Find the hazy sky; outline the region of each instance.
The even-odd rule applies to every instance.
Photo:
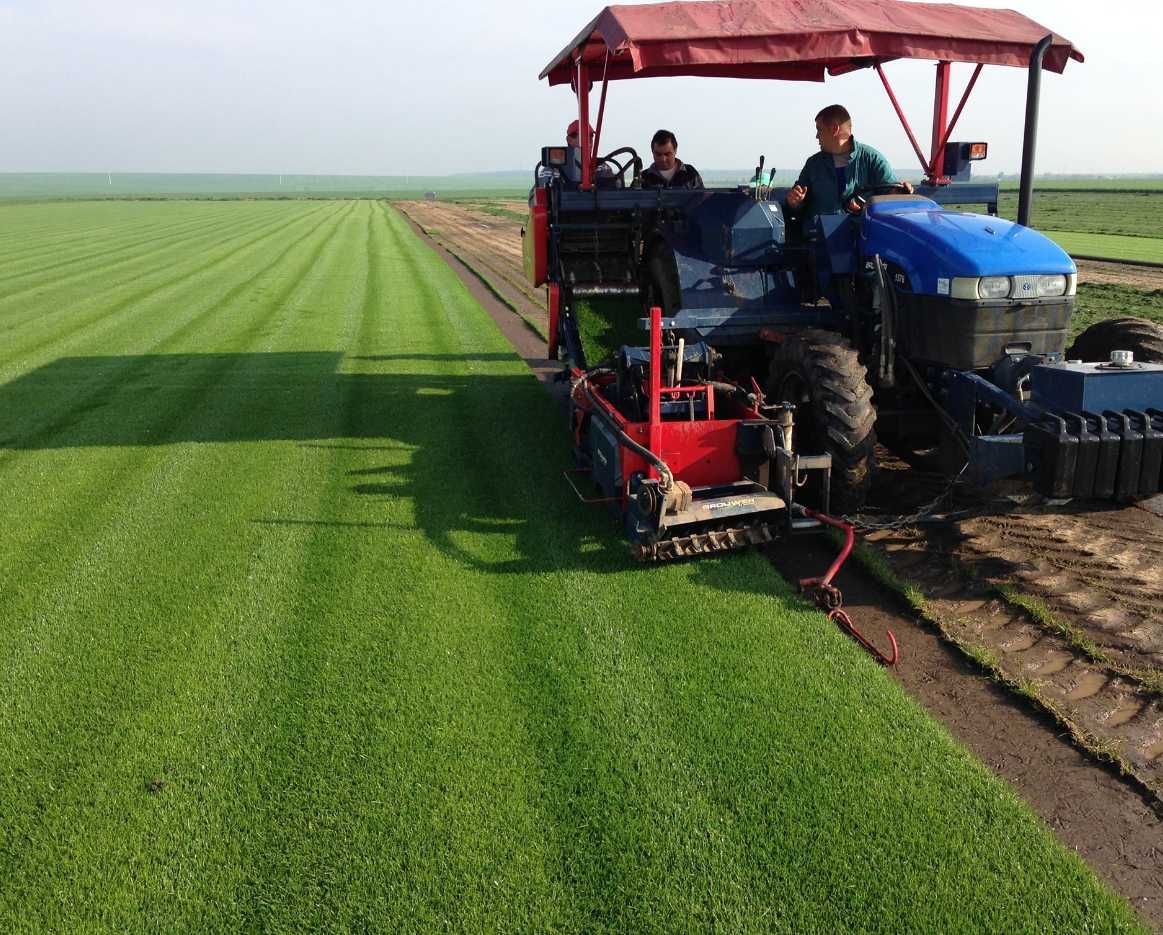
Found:
[[[331,174],[433,174],[523,168],[536,162],[539,146],[559,142],[575,106],[568,89],[537,81],[540,69],[600,10],[599,4],[464,0],[330,0],[326,3],[110,0],[0,0],[0,171],[271,172]],[[1017,0],[1014,7],[1077,44],[1088,60],[1044,77],[1037,169],[1042,172],[1163,172],[1163,90],[1154,64],[1163,15],[1160,0]],[[667,126],[678,134],[681,156],[702,168],[751,166],[762,151],[769,166],[796,170],[814,147],[812,116],[824,105],[842,101],[855,115],[857,136],[879,147],[901,169],[917,163],[874,72],[864,71],[822,84],[701,79],[665,79],[613,82],[609,93],[604,140],[645,150],[653,130]],[[1015,171],[1020,163],[1025,70],[986,67],[955,136],[991,142],[987,172]],[[885,67],[911,120],[927,146],[934,65],[901,61]],[[972,68],[954,65],[955,101]]]

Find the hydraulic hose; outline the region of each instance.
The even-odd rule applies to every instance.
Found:
[[[587,385],[591,374],[587,373],[578,384],[591,406],[590,414],[603,422],[609,430],[615,434],[623,445],[633,451],[653,466],[660,474],[660,486],[665,490],[669,490],[674,484],[673,473],[667,464],[658,456],[632,438],[609,417],[593,394],[592,389]]]

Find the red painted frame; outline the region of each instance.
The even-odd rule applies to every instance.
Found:
[[[935,185],[949,184],[949,180],[944,173],[944,149],[978,79],[984,65],[977,63],[951,120],[947,119],[951,78],[951,63],[946,61],[936,63],[936,72],[930,156],[926,157],[880,63],[873,65],[884,86],[890,101],[917,156],[927,183]],[[604,66],[596,132],[589,124],[589,66],[579,57],[575,63],[578,106],[579,138],[582,151],[582,178],[580,188],[586,191],[593,190],[596,171],[597,154],[609,80]],[[607,49],[606,66],[610,55]]]
[[[762,418],[757,409],[741,406],[736,417],[724,419],[716,418],[713,387],[707,384],[675,387],[662,386],[661,368],[652,365],[661,359],[661,310],[655,306],[651,311],[650,357],[651,363],[649,378],[650,405],[647,421],[630,423],[605,396],[600,389],[614,381],[612,376],[596,384],[593,399],[607,417],[630,437],[666,462],[676,479],[695,487],[732,483],[742,479],[742,469],[735,451],[736,427],[740,420]],[[709,418],[695,421],[663,421],[661,417],[661,401],[665,397],[706,394]],[[627,479],[638,472],[657,479],[657,473],[651,464],[635,451],[623,445],[621,450],[622,466],[622,503],[625,508]],[[575,380],[581,379],[584,373],[576,369],[571,372]],[[576,433],[580,426],[575,426],[575,445],[578,440]]]
[[[947,118],[951,77],[951,62],[937,62],[930,157],[926,158],[880,63],[875,63],[874,67],[883,84],[891,102],[925,173],[925,182],[935,185],[949,184],[949,178],[944,175],[944,150],[981,72],[983,65],[978,63],[965,89],[951,121]]]
[[[556,360],[558,353],[558,333],[560,314],[560,302],[561,294],[560,285],[556,283],[549,283],[547,287],[547,323],[548,339],[547,355],[550,360]]]

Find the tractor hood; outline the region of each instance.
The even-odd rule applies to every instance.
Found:
[[[876,253],[905,272],[913,292],[932,294],[949,289],[946,282],[956,277],[1076,273],[1076,265],[1062,248],[1037,231],[997,217],[945,210],[928,198],[912,196],[872,202],[866,208],[860,236],[860,252],[867,257]],[[946,281],[944,290],[938,290],[938,279]]]

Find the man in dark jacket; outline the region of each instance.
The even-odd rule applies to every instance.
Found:
[[[802,217],[841,212],[857,192],[870,188],[898,183],[896,177],[886,158],[877,150],[855,140],[852,134],[852,122],[848,111],[840,105],[832,105],[820,111],[816,118],[816,135],[821,151],[808,158],[795,185],[787,194],[786,202],[790,211]],[[911,183],[900,183],[906,191],[912,192]]]
[[[684,163],[677,158],[677,139],[670,130],[660,129],[653,136],[651,146],[654,162],[641,173],[641,184],[644,189],[662,188],[679,189],[703,189],[705,186],[698,172],[692,165]]]

